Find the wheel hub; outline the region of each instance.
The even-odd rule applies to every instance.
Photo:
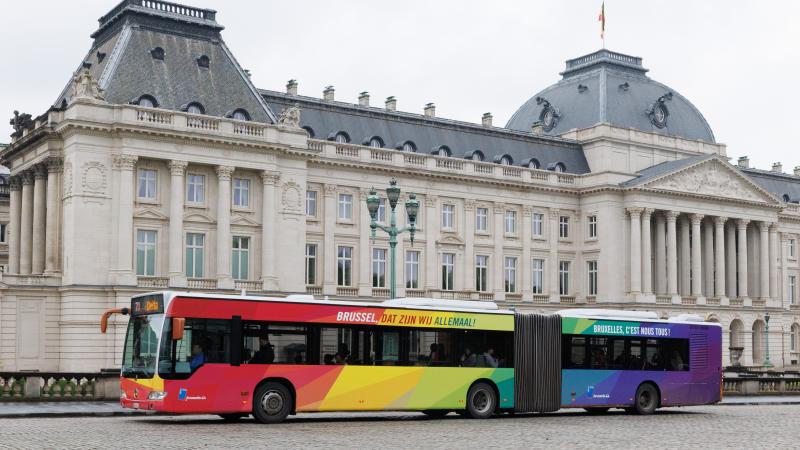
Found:
[[[283,408],[284,401],[282,396],[278,392],[272,391],[267,391],[261,400],[261,406],[264,411],[265,412],[270,415],[275,415],[279,413]]]

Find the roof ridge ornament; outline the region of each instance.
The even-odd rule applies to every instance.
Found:
[[[537,105],[541,105],[542,109],[539,116],[539,121],[541,124],[543,131],[548,132],[555,128],[561,116],[559,109],[553,105],[544,97],[537,97],[536,100]]]
[[[672,92],[667,92],[661,96],[652,104],[647,108],[646,113],[649,117],[652,124],[659,128],[663,128],[667,126],[667,120],[669,115],[669,111],[665,104],[665,102],[672,100],[673,94]]]

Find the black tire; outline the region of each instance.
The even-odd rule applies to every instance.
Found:
[[[584,408],[588,414],[593,415],[607,414],[610,409],[610,407],[586,407],[588,408]]]
[[[247,414],[239,413],[228,413],[224,414],[219,414],[220,417],[227,422],[234,422],[238,421],[246,416],[247,416]]]
[[[426,415],[428,417],[434,419],[442,418],[446,416],[450,411],[448,410],[423,410],[422,413]]]
[[[634,409],[635,413],[642,415],[647,415],[651,414],[655,411],[659,404],[658,391],[651,383],[644,383],[638,387],[635,398]]]
[[[483,419],[491,417],[494,413],[497,406],[497,396],[494,389],[490,384],[483,382],[479,382],[472,385],[467,394],[467,411],[470,417],[477,419]]]
[[[253,404],[253,415],[258,422],[266,424],[282,422],[289,415],[293,408],[294,399],[290,391],[282,384],[275,382],[268,382],[261,385],[255,392]]]

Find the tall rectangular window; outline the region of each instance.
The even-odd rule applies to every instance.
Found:
[[[516,234],[516,211],[505,211],[505,221],[504,219],[505,226],[505,234]]]
[[[544,215],[541,213],[532,213],[532,235],[535,237],[539,237],[543,236],[543,229]]]
[[[372,268],[372,287],[381,288],[386,288],[386,265],[387,259],[386,257],[387,253],[386,249],[373,249]]]
[[[569,295],[569,283],[570,261],[559,261],[559,295]]]
[[[249,201],[250,195],[250,179],[234,178],[233,181],[233,207],[249,207],[250,203]]]
[[[588,238],[592,239],[597,238],[597,216],[595,215],[591,215],[587,217],[588,229]]]
[[[376,217],[377,222],[384,223],[386,223],[386,199],[384,198],[380,198],[379,205],[377,212]]]
[[[247,280],[249,277],[249,263],[250,237],[233,236],[232,241],[232,275],[234,279],[241,280]]]
[[[305,251],[305,277],[306,285],[315,285],[316,283],[317,250],[317,246],[314,244],[307,244]]]
[[[543,293],[544,271],[544,259],[532,259],[532,293],[539,294]]]
[[[793,275],[788,277],[788,295],[790,304],[794,305],[797,304],[796,283],[796,276]]]
[[[788,249],[789,257],[795,258],[796,254],[796,250],[795,239],[789,239],[788,243],[789,251]]]
[[[516,273],[517,257],[505,257],[504,264],[504,284],[505,292],[510,293],[516,292]]]
[[[306,215],[309,217],[317,217],[317,191],[307,190],[306,193]]]
[[[156,200],[156,189],[157,171],[150,169],[138,169],[138,183],[137,196],[143,199]]]
[[[592,296],[597,295],[598,285],[598,263],[595,259],[595,261],[587,261],[587,295]]]
[[[476,216],[475,227],[477,232],[488,232],[488,208],[477,207],[476,210]]]
[[[455,255],[456,254],[451,253],[442,253],[442,290],[450,291],[454,289]]]
[[[196,174],[187,174],[187,196],[186,200],[190,203],[204,203],[204,188],[205,176]]]
[[[569,216],[560,216],[559,219],[559,238],[568,238],[569,236]]]
[[[442,228],[447,229],[453,229],[454,227],[455,206],[451,204],[442,204]]]
[[[420,251],[406,251],[405,268],[405,287],[408,289],[419,289],[419,275],[420,255]]]
[[[6,243],[7,241],[7,224],[0,224],[0,243]]]
[[[137,230],[136,257],[136,274],[140,276],[155,276],[156,251],[156,231],[146,230]]]
[[[204,273],[204,235],[200,233],[186,233],[186,239],[185,260],[186,276],[189,278],[202,278]]]
[[[489,256],[485,255],[476,255],[475,267],[476,275],[476,291],[483,292],[488,290],[488,271],[489,269],[488,264],[489,260]]]
[[[337,260],[337,285],[343,287],[352,286],[352,256],[353,248],[351,247],[341,246],[338,247]]]
[[[338,218],[346,220],[352,220],[353,214],[353,198],[352,194],[339,194],[338,199]]]

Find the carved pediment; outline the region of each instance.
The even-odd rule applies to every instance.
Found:
[[[695,195],[721,197],[733,200],[743,200],[747,201],[772,204],[779,202],[774,196],[751,181],[747,177],[715,158],[663,176],[641,185],[642,188],[691,194]]]
[[[457,235],[453,234],[448,234],[441,237],[437,242],[437,244],[445,246],[462,246],[465,244],[464,240]]]
[[[256,221],[249,217],[244,215],[234,214],[231,218],[231,225],[254,226],[260,226],[260,223],[256,222]]]
[[[154,208],[143,208],[135,210],[133,217],[139,219],[162,220],[168,220],[168,216],[165,215],[156,209]]]
[[[184,215],[184,221],[188,222],[203,223],[213,223],[216,221],[212,217],[202,212],[196,211],[192,212],[189,212]]]

